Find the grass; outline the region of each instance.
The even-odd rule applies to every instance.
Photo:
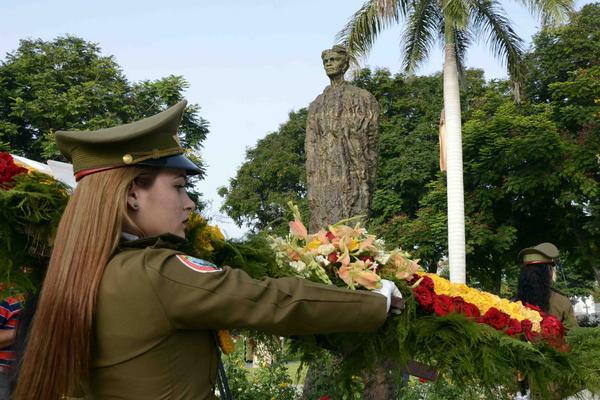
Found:
[[[300,361],[292,361],[287,363],[286,362],[286,366],[288,371],[288,375],[291,379],[294,384],[299,384],[303,386],[306,375],[306,368],[300,369]],[[256,373],[256,371],[260,368],[246,367],[252,376]],[[300,375],[297,374],[300,370]]]
[[[288,373],[288,374],[291,378],[294,384],[303,384],[305,379],[307,370],[306,368],[300,369],[300,362],[298,361],[294,361],[287,363]],[[300,373],[298,376],[298,371],[300,371]]]

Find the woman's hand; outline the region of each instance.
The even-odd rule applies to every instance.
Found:
[[[388,280],[382,279],[381,282],[381,286],[379,289],[375,289],[372,291],[382,295],[386,297],[387,301],[387,311],[389,312],[391,308],[393,313],[399,314],[404,307],[405,300],[403,299],[400,291],[397,286],[393,282]]]
[[[400,314],[405,307],[406,298],[391,296],[391,312],[395,314]]]

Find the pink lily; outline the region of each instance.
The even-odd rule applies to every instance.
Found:
[[[301,221],[297,219],[294,220],[289,222],[290,232],[291,234],[298,237],[302,239],[306,239],[308,235],[307,229]]]
[[[321,229],[317,232],[316,237],[322,244],[329,244],[329,239],[327,236],[327,231],[323,230],[325,229]]]
[[[360,254],[364,252],[375,253],[379,252],[378,251],[377,247],[373,244],[375,239],[375,236],[369,235],[366,239],[361,242],[360,243],[359,249],[358,253]]]
[[[292,235],[298,237],[302,239],[307,239],[308,232],[301,220],[300,212],[297,205],[295,205],[290,201],[288,204],[292,210],[294,215],[294,221],[289,221],[290,232]]]
[[[365,268],[367,267],[365,263],[361,261],[357,261],[348,265],[343,265],[338,271],[339,276],[350,288],[354,288],[356,283],[368,289],[374,289],[379,287],[381,278],[374,272]]]
[[[392,253],[388,262],[392,265],[395,272],[395,276],[399,279],[407,279],[413,275],[414,273],[418,271],[420,267],[417,260],[411,260],[405,257],[401,250],[397,250]]]

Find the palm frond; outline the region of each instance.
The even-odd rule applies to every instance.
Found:
[[[513,80],[520,81],[524,75],[523,52],[523,41],[512,28],[510,21],[503,11],[499,2],[495,0],[471,0],[470,4],[471,8],[471,22],[473,31],[479,34],[488,35],[485,39],[486,44],[500,61],[506,64],[510,75]]]
[[[466,52],[473,40],[472,33],[467,29],[456,29],[454,33],[454,40],[456,59],[459,76],[460,80],[464,77],[465,67]]]
[[[520,0],[521,4],[527,7],[530,12],[535,16],[539,17],[544,27],[545,26],[552,26],[566,21],[574,9],[574,0]]]
[[[464,0],[442,0],[442,10],[444,21],[447,26],[451,26],[455,29],[459,30],[466,29],[468,24],[470,11],[468,2]]]
[[[409,0],[370,0],[365,3],[350,19],[341,31],[336,36],[338,43],[343,44],[347,49],[349,55],[355,61],[366,56],[369,52],[376,38],[381,31],[393,24],[400,22],[401,18],[406,15],[409,5]]]
[[[412,73],[427,56],[428,52],[435,41],[434,33],[438,31],[439,25],[444,23],[443,22],[438,4],[435,0],[421,0],[415,3],[402,35],[404,42],[402,50],[403,54],[403,67],[408,74]]]

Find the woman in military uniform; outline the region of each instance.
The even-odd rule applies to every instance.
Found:
[[[517,298],[522,301],[539,307],[542,311],[555,316],[562,322],[566,329],[570,329],[577,326],[572,305],[568,298],[552,287],[553,282],[555,279],[555,261],[559,255],[559,250],[553,243],[542,243],[533,247],[522,249],[519,254],[519,259],[522,260],[523,267],[520,274],[518,288],[518,294]]]
[[[92,399],[183,399],[212,399],[217,374],[218,350],[213,335],[214,330],[229,328],[252,328],[283,335],[376,330],[384,321],[391,305],[398,304],[391,294],[398,288],[386,280],[380,293],[346,290],[293,278],[254,280],[242,271],[216,265],[190,257],[177,249],[183,242],[187,218],[194,205],[185,191],[186,175],[199,173],[198,167],[186,158],[177,138],[177,131],[186,103],[181,102],[162,113],[130,124],[93,132],[57,132],[56,137],[61,152],[72,162],[78,183],[59,225],[47,274],[21,367],[14,400],[54,400],[67,396],[89,395]]]
[[[542,243],[535,246],[523,249],[519,253],[518,258],[523,263],[519,278],[517,299],[540,308],[543,312],[553,315],[560,320],[567,330],[577,326],[572,305],[568,298],[552,287],[555,276],[555,261],[559,256],[559,249],[553,243]],[[515,399],[546,399],[549,395],[551,399],[561,399],[565,397],[558,386],[550,383],[548,395],[543,395],[538,391],[534,390],[528,395],[529,384],[527,378],[523,377],[521,383],[522,387],[521,392]]]

